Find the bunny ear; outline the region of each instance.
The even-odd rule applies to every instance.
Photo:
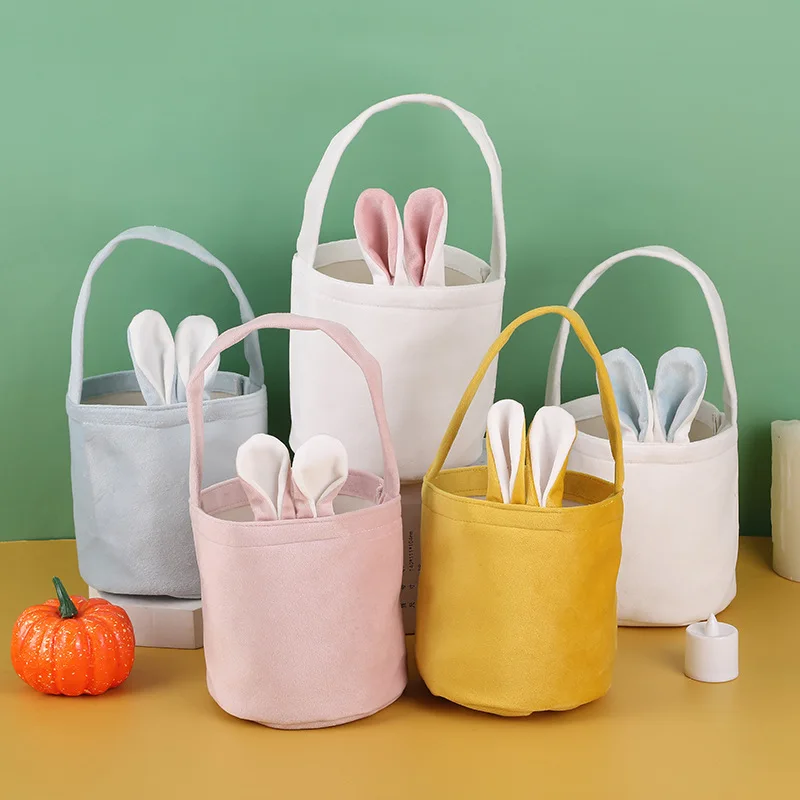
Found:
[[[442,192],[435,188],[425,188],[413,192],[406,203],[404,212],[405,263],[410,284],[417,286],[445,286],[444,245],[448,221],[448,208],[446,199]]]
[[[147,405],[168,405],[175,402],[175,350],[174,341],[168,325],[161,314],[156,311],[147,309],[141,312],[132,319],[127,330],[128,345],[136,377],[142,394]]]
[[[218,329],[213,319],[203,315],[196,315],[185,318],[179,325],[175,334],[175,351],[178,375],[177,386],[177,402],[186,402],[186,387],[190,376],[199,360],[218,336]],[[207,390],[212,384],[218,371],[220,360],[218,355],[204,373],[204,385]],[[210,397],[209,392],[205,390],[205,400]]]
[[[298,518],[319,517],[333,515],[333,501],[348,478],[348,457],[344,445],[336,438],[326,435],[311,436],[295,453],[292,475],[292,487]]]
[[[623,441],[653,442],[654,436],[653,429],[654,415],[652,407],[652,399],[644,370],[636,357],[625,348],[618,348],[603,355],[603,359],[608,371],[618,409]]]
[[[496,402],[490,409],[487,416],[487,457],[488,473],[486,499],[491,502],[514,503],[525,503],[525,412],[523,406],[515,400],[506,399]]]
[[[528,504],[546,507],[562,507],[565,479],[569,455],[577,434],[575,419],[565,410],[558,406],[544,406],[538,410],[531,423],[528,440],[529,471],[534,492],[527,500]]]
[[[382,189],[373,188],[363,191],[356,202],[354,214],[354,226],[357,240],[360,246],[363,258],[371,272],[374,285],[386,285],[407,283],[403,259],[403,244],[402,225],[396,204],[392,196]]]
[[[288,449],[279,439],[265,434],[254,434],[238,448],[236,459],[236,471],[252,509],[255,520],[264,521],[294,518],[293,506],[287,487],[290,480],[290,461]]]
[[[659,360],[654,381],[653,400],[656,436],[659,441],[685,443],[689,442],[690,429],[704,397],[707,381],[707,366],[701,354],[695,348],[677,347],[664,354]]]

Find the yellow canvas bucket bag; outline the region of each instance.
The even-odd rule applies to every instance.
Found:
[[[460,401],[423,483],[421,536],[422,550],[416,646],[419,671],[431,692],[464,706],[505,716],[524,716],[536,711],[571,709],[603,696],[610,687],[616,648],[616,583],[621,554],[622,497],[624,472],[621,435],[611,382],[599,352],[579,314],[565,307],[551,306],[530,310],[508,325],[487,353]],[[487,466],[442,470],[445,459],[486,372],[516,329],[528,320],[552,313],[567,319],[596,368],[604,418],[615,462],[614,484],[582,473],[566,472],[563,508],[486,501]]]

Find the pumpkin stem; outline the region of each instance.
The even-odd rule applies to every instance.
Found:
[[[78,616],[78,611],[74,603],[68,594],[61,580],[57,577],[53,577],[53,583],[55,587],[58,599],[60,604],[59,611],[62,619],[72,618]]]

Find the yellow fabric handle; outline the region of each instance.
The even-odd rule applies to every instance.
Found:
[[[608,432],[611,450],[615,463],[615,490],[621,492],[624,482],[624,470],[622,440],[617,407],[608,373],[599,351],[582,319],[575,311],[563,306],[545,306],[526,312],[507,325],[489,349],[467,388],[452,417],[435,458],[425,477],[425,481],[431,481],[439,474],[471,404],[489,367],[516,330],[525,323],[535,318],[551,314],[559,315],[568,321],[584,349],[593,360],[596,368],[603,418]]]

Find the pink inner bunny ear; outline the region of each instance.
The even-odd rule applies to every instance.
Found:
[[[447,222],[447,204],[443,193],[435,188],[425,188],[413,192],[407,201],[404,212],[405,252],[405,263],[410,282],[414,285],[444,285],[444,240]]]
[[[354,215],[354,225],[357,239],[361,247],[363,256],[373,276],[373,282],[381,281],[393,284],[398,266],[398,249],[400,234],[399,217],[395,201],[389,193],[381,189],[371,188],[362,192],[356,203]]]
[[[274,506],[266,496],[259,490],[243,479],[240,478],[241,485],[253,512],[255,521],[273,521],[277,519],[277,512]]]

